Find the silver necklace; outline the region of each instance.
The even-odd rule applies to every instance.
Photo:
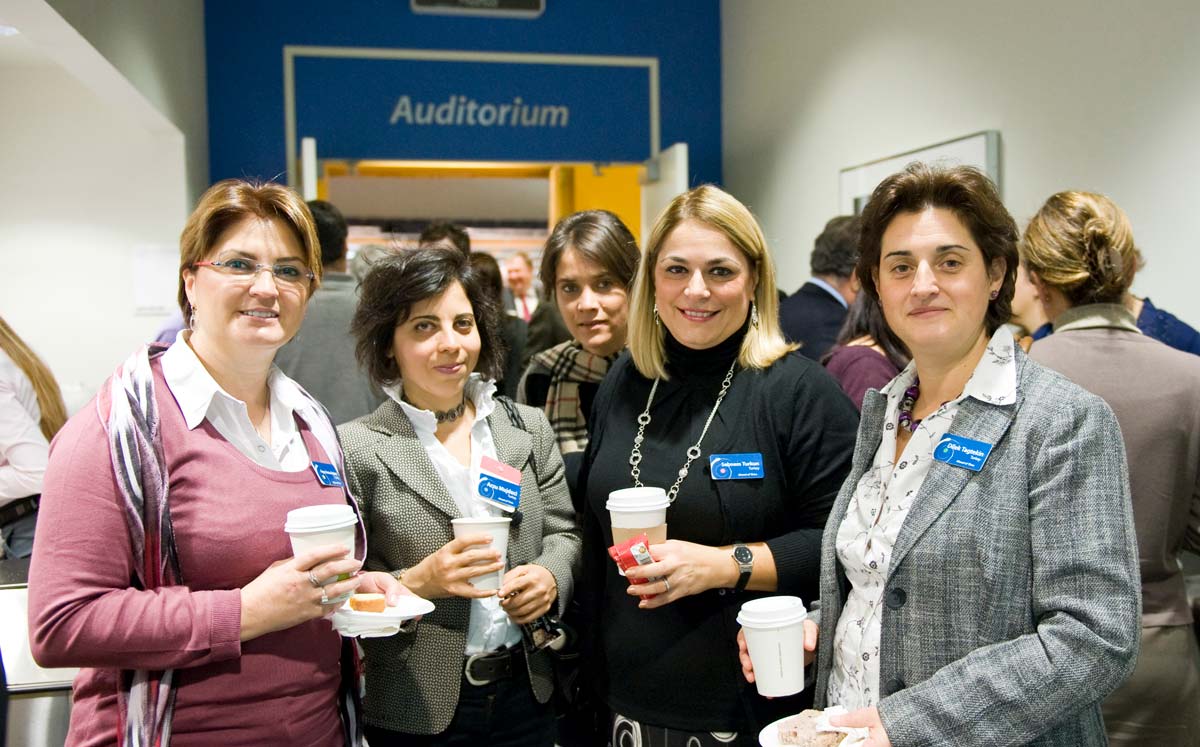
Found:
[[[687,460],[678,472],[678,478],[667,492],[667,498],[670,504],[674,502],[681,484],[686,477],[693,461],[701,455],[700,446],[720,405],[730,388],[737,364],[736,358],[723,380],[721,388],[713,407],[695,444],[686,450]],[[639,425],[629,459],[634,487],[644,487],[640,480],[640,463],[642,459],[640,448],[644,440],[644,430],[651,421],[650,410],[660,378],[656,378],[651,388],[644,411],[638,417],[637,421]]]

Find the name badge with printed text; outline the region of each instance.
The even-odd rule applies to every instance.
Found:
[[[763,457],[761,453],[739,453],[737,454],[714,454],[709,457],[711,478],[717,480],[763,479],[764,475]]]
[[[963,437],[950,433],[946,433],[934,449],[933,455],[934,459],[954,466],[968,469],[977,472],[982,469],[993,447],[992,444]]]
[[[515,511],[519,504],[521,489],[521,474],[519,470],[505,463],[483,456],[481,460],[478,488],[478,495],[483,501],[509,512]]]
[[[314,461],[311,464],[318,479],[323,486],[332,487],[342,487],[344,483],[333,464]]]

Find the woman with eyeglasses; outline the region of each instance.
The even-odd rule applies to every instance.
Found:
[[[45,667],[82,667],[74,685],[69,745],[227,745],[300,744],[336,747],[360,743],[353,654],[326,620],[338,596],[359,590],[397,596],[401,585],[385,573],[358,573],[361,562],[336,545],[293,556],[284,525],[289,510],[323,504],[356,505],[343,483],[344,472],[338,439],[324,408],[272,365],[275,351],[296,334],[312,292],[320,281],[320,254],[310,212],[297,194],[279,185],[227,180],[205,192],[181,234],[179,301],[188,324],[170,347],[141,348],[122,365],[90,404],[68,421],[51,447],[29,582],[30,642],[35,659]]]

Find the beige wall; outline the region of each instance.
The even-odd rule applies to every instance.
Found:
[[[843,168],[990,128],[1002,132],[1003,195],[1021,227],[1052,192],[1071,188],[1106,192],[1127,210],[1148,263],[1134,289],[1200,327],[1200,295],[1193,291],[1200,268],[1197,231],[1188,224],[1200,191],[1195,185],[1200,166],[1200,5],[1192,0],[1155,0],[1143,3],[1097,3],[1085,0],[981,2],[850,0],[843,2],[795,2],[791,0],[722,0],[724,167],[726,185],[759,214],[780,266],[781,285],[791,293],[808,275],[808,254],[824,222],[837,212],[838,171]]]

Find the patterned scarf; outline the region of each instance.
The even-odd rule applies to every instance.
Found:
[[[150,359],[159,357],[168,347],[154,343],[135,352],[100,389],[96,406],[107,433],[113,470],[122,498],[131,539],[137,583],[145,591],[184,583],[169,510],[169,483]],[[118,743],[124,747],[169,747],[177,683],[174,670],[133,670],[122,673],[119,697]],[[339,692],[339,704],[347,747],[361,745],[361,726],[359,722],[358,655],[352,639],[343,639],[342,664],[342,685]],[[330,458],[335,460],[342,475],[346,472],[338,436],[322,406],[301,389],[312,406],[296,411]],[[365,532],[360,515],[359,532],[365,558]],[[345,487],[346,500],[358,512],[357,502]]]
[[[605,376],[614,358],[606,358],[587,352],[577,341],[571,341],[533,355],[532,362],[549,372],[550,384],[544,409],[551,425],[556,434],[561,453],[566,454],[585,450],[587,445],[586,414],[582,411],[579,395],[579,385],[585,383],[598,384]]]

